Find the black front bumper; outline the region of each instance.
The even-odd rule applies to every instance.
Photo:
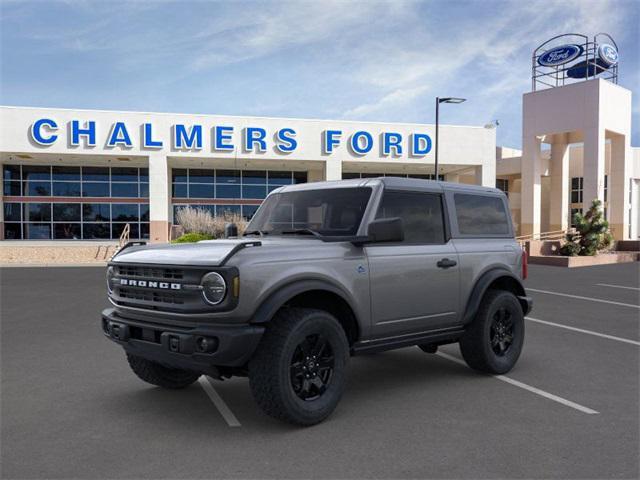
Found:
[[[102,330],[105,335],[123,347],[128,353],[175,367],[205,373],[211,372],[215,367],[241,367],[246,364],[256,348],[264,332],[264,327],[245,324],[241,325],[210,325],[195,324],[189,327],[181,326],[172,326],[150,322],[125,318],[119,315],[113,307],[102,311]]]

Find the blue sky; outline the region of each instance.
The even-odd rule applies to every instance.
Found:
[[[442,123],[480,125],[499,119],[498,145],[521,146],[521,94],[530,90],[531,51],[539,44],[558,33],[575,32],[591,35],[603,31],[612,34],[620,48],[620,84],[634,91],[634,145],[640,145],[640,83],[640,2],[633,0],[494,1],[302,1],[294,2],[244,1],[122,2],[105,0],[29,1],[0,0],[1,77],[0,104],[8,105],[359,120],[433,123],[435,95],[468,97],[467,103],[442,107]]]

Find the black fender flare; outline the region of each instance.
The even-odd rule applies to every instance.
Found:
[[[268,322],[285,303],[294,297],[307,291],[320,290],[324,290],[337,295],[342,298],[351,309],[358,323],[356,310],[346,294],[342,289],[329,281],[316,279],[308,279],[304,280],[297,280],[283,285],[279,287],[264,300],[256,310],[252,316],[251,323],[260,324]]]
[[[509,270],[502,268],[492,268],[481,275],[475,285],[468,299],[463,319],[465,325],[472,321],[480,307],[481,301],[491,284],[500,279],[505,279],[509,284],[513,286],[514,292],[522,307],[524,315],[528,314],[531,309],[531,299],[527,296],[521,280]]]

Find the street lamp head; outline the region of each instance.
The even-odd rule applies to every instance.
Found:
[[[445,97],[443,98],[438,98],[438,103],[450,103],[457,104],[465,102],[466,100],[465,98],[453,97]]]

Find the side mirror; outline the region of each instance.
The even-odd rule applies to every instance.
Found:
[[[400,242],[404,240],[403,224],[401,218],[397,217],[392,218],[383,218],[374,220],[368,224],[368,240],[370,243],[389,242]]]

